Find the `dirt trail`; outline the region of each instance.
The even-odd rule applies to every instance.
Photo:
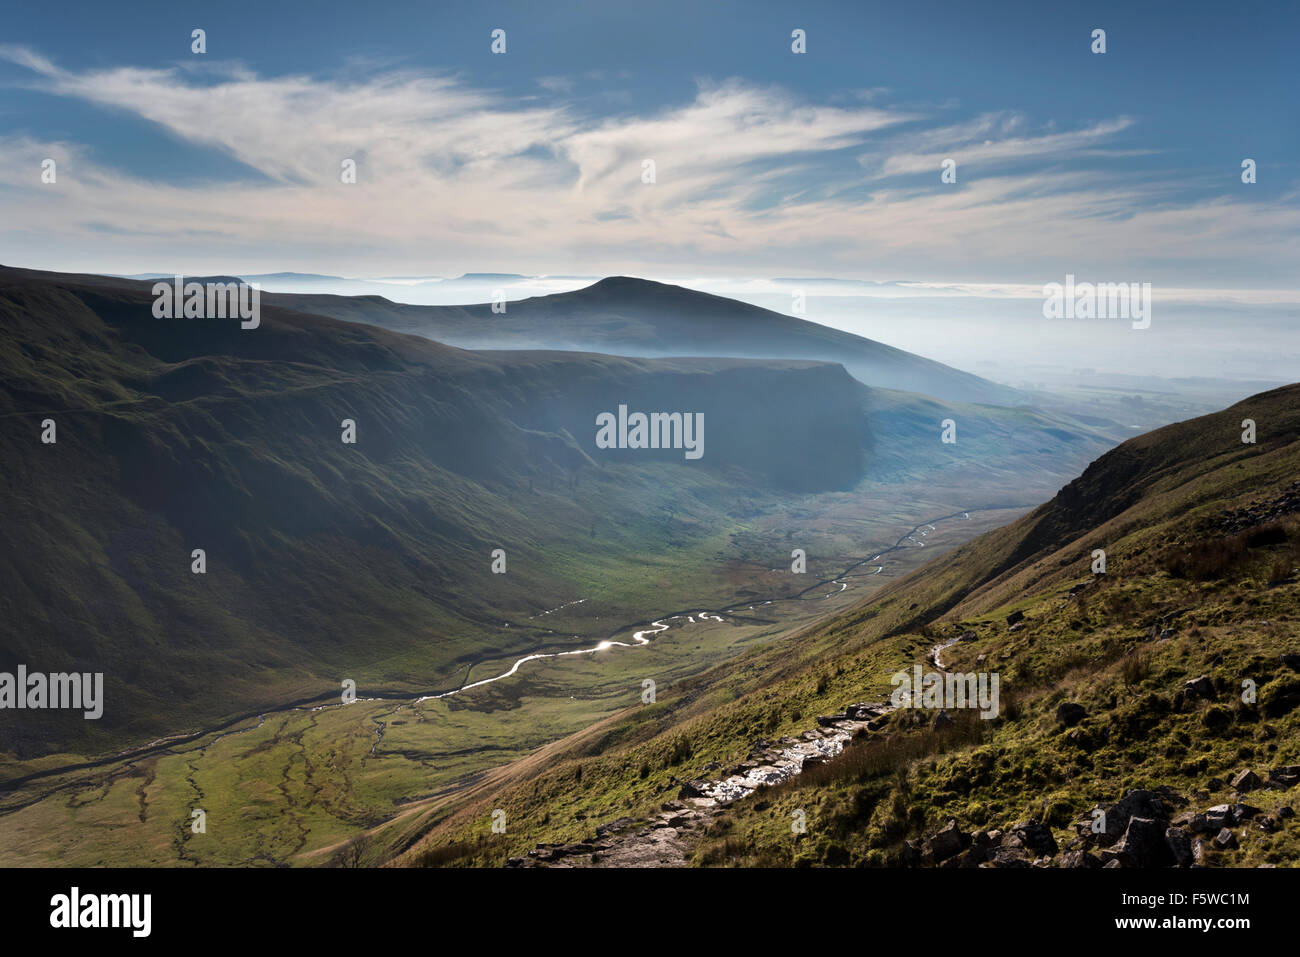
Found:
[[[883,717],[895,708],[889,703],[860,703],[848,707],[844,714],[818,717],[818,728],[806,731],[797,738],[786,737],[773,744],[761,740],[755,743],[748,760],[737,765],[727,777],[708,781],[693,781],[684,785],[678,800],[665,802],[649,820],[622,818],[598,827],[594,838],[570,844],[540,844],[524,858],[511,858],[508,867],[686,867],[695,846],[723,808],[746,798],[763,785],[774,785],[802,773],[804,769],[838,755],[859,732],[879,732]],[[940,672],[946,671],[941,653],[962,640],[959,636],[933,646],[929,658]],[[909,539],[924,526],[919,526],[900,540]]]
[[[676,800],[666,802],[648,819],[621,818],[598,827],[592,839],[563,845],[542,844],[521,858],[511,858],[508,867],[686,867],[694,846],[722,809],[753,794],[759,787],[781,783],[840,753],[858,732],[878,732],[883,716],[894,709],[889,703],[860,703],[848,707],[844,714],[818,717],[819,727],[775,742],[756,741],[747,760],[740,762],[724,777],[686,782]]]

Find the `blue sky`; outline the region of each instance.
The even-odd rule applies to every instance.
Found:
[[[595,275],[810,276],[1036,286],[1072,272],[1102,281],[1150,281],[1163,288],[1239,289],[1244,297],[1300,286],[1300,132],[1295,62],[1300,12],[1295,4],[1105,3],[398,3],[369,4],[171,3],[26,5],[6,14],[0,57],[0,211],[0,262],[101,272],[294,270],[351,275],[453,275],[468,271]],[[190,31],[207,30],[207,54],[190,53]],[[357,161],[357,184],[339,183],[340,162]],[[791,29],[807,31],[807,54],[791,54]],[[507,30],[507,53],[492,55],[489,32]],[[1240,183],[1244,157],[1258,162],[1258,183]],[[39,182],[43,159],[57,160],[57,183]],[[940,183],[940,162],[957,162],[957,184]],[[1092,54],[1090,32],[1106,29],[1107,53]],[[656,162],[656,183],[640,181],[645,159]]]

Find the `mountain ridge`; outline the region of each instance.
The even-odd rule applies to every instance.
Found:
[[[956,401],[1014,406],[1027,404],[1028,398],[1016,390],[876,341],[717,295],[635,277],[614,276],[571,292],[532,297],[504,304],[504,312],[495,312],[490,303],[465,306],[426,306],[378,302],[372,298],[303,294],[264,294],[263,300],[352,321],[371,323],[473,349],[555,349],[664,357],[680,355],[805,359],[839,362],[865,385],[920,393]]]

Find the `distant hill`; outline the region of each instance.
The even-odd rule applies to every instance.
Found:
[[[424,306],[397,304],[378,296],[343,297],[324,295],[267,294],[266,300],[290,308],[421,335],[465,349],[559,349],[643,356],[715,356],[799,359],[837,362],[868,386],[920,393],[947,400],[1015,406],[1029,401],[1018,391],[907,352],[859,336],[727,298],[666,284],[628,277],[610,277],[579,290],[511,302],[504,313],[494,313],[490,304],[463,306]]]

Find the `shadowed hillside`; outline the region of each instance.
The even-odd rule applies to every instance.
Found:
[[[557,352],[469,352],[417,337],[264,305],[260,328],[244,330],[232,319],[155,319],[149,283],[4,270],[0,275],[2,461],[9,516],[3,568],[7,634],[0,666],[104,672],[110,706],[96,723],[55,711],[9,722],[3,747],[24,755],[74,739],[81,748],[149,738],[274,703],[335,697],[342,676],[372,688],[450,688],[475,660],[536,648],[549,632],[526,622],[579,589],[600,588],[631,622],[647,614],[639,567],[651,556],[676,554],[684,596],[702,591],[689,571],[718,550],[713,539],[789,495],[851,489],[864,478],[918,480],[939,468],[954,482],[1003,486],[1008,461],[1019,460],[1031,483],[1052,482],[1053,470],[1105,441],[1081,427],[1019,411],[960,406],[970,440],[954,448],[937,442],[937,415],[953,409],[919,397],[869,391],[837,365],[799,360],[640,359]],[[622,405],[637,410],[703,413],[704,457],[689,462],[680,449],[603,449],[596,447],[596,416]],[[508,574],[490,573],[490,553],[507,550]],[[193,549],[205,551],[206,573],[191,571]],[[355,422],[357,443],[342,442],[343,420]],[[57,426],[57,443],[40,441],[47,418]]]
[[[680,508],[702,531],[677,536],[682,547],[727,525],[726,508],[752,494],[852,486],[863,471],[860,387],[835,365],[698,360],[663,362],[565,354],[475,354],[387,331],[267,308],[259,329],[243,330],[231,320],[154,319],[147,284],[35,280],[5,274],[0,280],[4,492],[8,502],[3,570],[6,637],[0,666],[105,671],[110,705],[98,723],[61,713],[7,717],[4,748],[51,747],[62,735],[148,736],[273,701],[329,694],[344,673],[380,685],[455,686],[458,660],[497,649],[536,646],[535,630],[502,631],[502,622],[539,612],[573,589],[571,564],[595,549],[622,575],[666,544],[660,508]],[[705,455],[688,463],[680,450],[605,451],[594,447],[595,414],[622,403],[705,414]],[[489,574],[491,550],[508,550],[508,574]],[[206,551],[207,574],[190,571],[194,548]],[[356,422],[357,443],[341,442],[344,419]],[[56,424],[57,443],[41,443],[42,421]]]

